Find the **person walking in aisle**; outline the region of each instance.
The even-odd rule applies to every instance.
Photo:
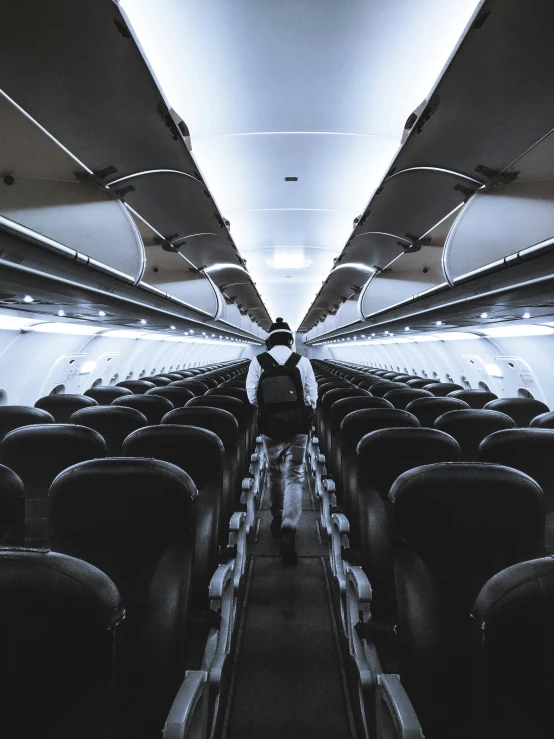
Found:
[[[258,408],[258,428],[262,434],[267,463],[267,474],[271,512],[273,517],[270,529],[274,537],[280,536],[280,552],[284,563],[288,565],[297,564],[295,536],[302,509],[302,494],[304,479],[306,445],[317,401],[317,386],[310,360],[292,351],[293,335],[288,324],[278,317],[271,327],[266,344],[268,350],[251,360],[246,382],[246,387],[250,403]]]

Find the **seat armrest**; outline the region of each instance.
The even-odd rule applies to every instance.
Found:
[[[342,554],[344,549],[349,549],[349,540],[348,536],[350,529],[349,522],[345,515],[341,513],[335,513],[330,516],[331,540],[330,562],[332,571],[339,585],[340,592],[344,594],[346,587],[346,579]]]
[[[237,591],[246,568],[246,554],[247,550],[246,537],[246,513],[242,512],[235,512],[230,519],[229,530],[229,547],[235,547],[236,551],[234,577],[235,583],[235,589]]]
[[[177,694],[167,717],[163,732],[163,739],[203,739],[207,736],[208,716],[208,705],[206,686],[207,674],[203,671],[187,671],[185,675],[185,679]]]
[[[377,690],[376,694],[377,706],[377,739],[385,739],[381,733],[382,727],[388,725],[392,722],[395,728],[395,739],[425,739],[421,726],[411,702],[405,690],[400,681],[399,675],[393,674],[379,674],[377,678]],[[385,711],[389,714],[391,721],[387,722],[384,718]]]
[[[212,608],[219,605],[226,591],[227,586],[229,582],[233,577],[235,565],[235,560],[233,559],[226,563],[219,565],[213,575],[209,585],[209,597],[210,601],[216,601],[210,605]]]

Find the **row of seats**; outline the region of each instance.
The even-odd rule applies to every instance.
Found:
[[[533,665],[549,689],[553,687],[552,673],[537,648],[531,657],[526,648],[532,642],[550,655],[554,630],[548,624],[548,602],[537,599],[537,582],[551,582],[554,569],[553,558],[545,558],[545,535],[550,552],[554,549],[552,518],[554,491],[550,460],[554,451],[554,432],[548,407],[531,399],[498,399],[483,391],[455,389],[451,396],[441,384],[343,363],[315,361],[319,401],[310,461],[321,506],[321,524],[330,536],[332,567],[341,593],[343,624],[363,697],[361,713],[367,735],[383,736],[383,705],[395,706],[397,720],[412,726],[416,736],[441,737],[526,735],[541,738],[550,735],[543,720],[548,702],[539,706],[538,693],[513,678],[521,664]],[[510,645],[508,624],[531,622],[536,616],[539,627],[536,635],[516,647]],[[516,668],[511,670],[512,685],[506,690],[507,677],[497,681],[501,659],[506,670],[510,651]],[[509,604],[514,576],[521,586]],[[497,617],[505,620],[503,630],[494,631]],[[503,653],[496,641],[500,634],[505,640]],[[488,640],[474,625],[488,628]],[[535,732],[523,731],[527,721]],[[534,611],[519,612],[523,604]],[[391,677],[398,672],[402,685]],[[473,678],[481,670],[479,683]]]
[[[91,388],[84,396],[47,395],[33,408],[0,407],[0,540],[6,549],[0,552],[0,587],[3,591],[4,655],[3,725],[21,737],[150,737],[160,735],[165,722],[165,738],[205,735],[214,728],[234,630],[237,590],[245,567],[246,513],[240,510],[241,478],[247,463],[247,451],[254,438],[249,407],[241,399],[247,362],[208,367],[192,374],[200,380],[170,378],[167,386]],[[199,382],[181,407],[158,395],[171,406],[155,425],[138,408],[119,402],[131,398],[156,399],[149,389],[186,389],[172,383]],[[34,709],[21,719],[22,695]],[[18,549],[25,542],[42,548]]]

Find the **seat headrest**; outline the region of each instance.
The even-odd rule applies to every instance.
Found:
[[[423,389],[427,385],[433,382],[427,378],[415,379],[406,380],[406,384],[410,387],[414,389]]]
[[[356,449],[359,459],[358,481],[362,484],[371,484],[382,496],[386,497],[394,481],[405,471],[424,465],[441,462],[456,462],[460,460],[461,452],[459,445],[454,438],[443,432],[431,428],[406,427],[402,428],[389,428],[373,431],[363,436]]]
[[[70,418],[70,422],[78,425],[85,426],[98,432],[106,440],[107,450],[107,455],[116,455],[120,453],[123,441],[131,432],[148,425],[148,420],[141,412],[133,408],[122,406],[109,405],[82,409],[74,413]]]
[[[44,410],[26,406],[0,406],[0,441],[8,433],[14,429],[29,425],[55,423],[55,420],[51,414]]]
[[[97,401],[87,396],[70,394],[55,394],[42,397],[35,403],[35,407],[46,411],[52,415],[57,423],[67,423],[72,413],[82,408],[98,405]]]
[[[166,398],[172,403],[175,408],[182,407],[192,398],[196,396],[190,388],[176,387],[172,385],[164,387],[156,387],[147,391],[144,395],[148,396],[153,395]]]
[[[452,410],[469,409],[469,405],[464,401],[450,397],[426,397],[424,398],[418,398],[408,403],[405,409],[414,415],[418,418],[422,426],[433,427],[435,420],[441,415]]]
[[[425,385],[423,389],[427,390],[432,393],[435,397],[444,397],[448,396],[452,392],[465,389],[460,385],[453,383],[432,382]]]
[[[327,390],[322,396],[321,401],[321,406],[326,409],[330,409],[333,404],[338,400],[351,397],[363,397],[368,396],[367,392],[357,387],[352,386],[348,388],[335,388]]]
[[[341,423],[342,439],[344,444],[348,445],[349,447],[356,446],[363,436],[371,432],[379,429],[395,427],[419,427],[419,422],[416,417],[405,411],[397,409],[381,408],[369,408],[354,411],[345,416]]]
[[[388,401],[382,398],[377,398],[368,393],[367,395],[342,398],[332,403],[331,410],[331,418],[335,426],[339,428],[342,421],[348,414],[354,411],[369,408],[393,408],[393,405]]]
[[[96,431],[84,426],[69,424],[48,424],[23,427],[12,431],[6,435],[0,445],[0,462],[16,472],[24,482],[28,494],[33,493],[32,498],[38,487],[45,496],[50,484],[56,475],[67,467],[86,460],[104,457],[106,453],[106,444],[102,436]]]
[[[226,450],[229,451],[236,448],[238,440],[238,422],[233,414],[223,409],[199,406],[193,407],[189,407],[183,408],[178,408],[168,413],[162,419],[162,424],[176,424],[186,426],[194,426],[206,429],[216,434],[221,440]]]
[[[194,398],[187,402],[186,407],[195,407],[199,406],[221,408],[230,412],[234,415],[238,422],[240,427],[244,425],[247,419],[247,411],[244,402],[235,398],[229,396],[213,395],[202,395],[204,396]]]
[[[100,405],[106,406],[110,405],[113,400],[124,395],[130,395],[133,393],[128,388],[113,386],[103,386],[100,385],[89,388],[84,394],[86,396],[92,398]]]
[[[390,381],[384,381],[380,380],[367,386],[367,388],[374,396],[379,397],[383,397],[389,392],[394,389],[406,389],[406,385],[403,383],[397,383]]]
[[[554,429],[554,412],[550,412],[546,413],[543,413],[533,418],[530,424],[530,427],[539,428]]]
[[[448,394],[448,397],[456,398],[462,400],[467,403],[470,408],[477,409],[482,409],[485,405],[487,403],[498,398],[498,396],[488,390],[472,389],[464,389],[462,390],[456,390]]]
[[[218,478],[221,472],[221,455],[224,450],[222,441],[215,433],[199,427],[177,425],[162,424],[155,426],[148,426],[131,433],[123,443],[122,454],[128,457],[151,457],[165,461],[182,468],[191,478],[199,491],[213,480]]]
[[[4,465],[0,465],[0,546],[19,546],[23,544],[25,533],[25,492],[22,480],[16,473]]]
[[[203,383],[199,380],[187,379],[180,380],[172,381],[170,387],[185,388],[191,391],[195,397],[197,397],[205,394],[209,388]]]
[[[147,419],[149,424],[155,424],[159,423],[164,415],[174,408],[173,403],[167,399],[157,395],[136,394],[129,396],[123,396],[114,400],[111,406],[122,406],[136,409],[142,413]]]
[[[401,474],[393,484],[389,494],[394,510],[394,526],[399,535],[410,543],[432,572],[453,578],[460,573],[464,578],[479,572],[479,586],[495,573],[516,562],[544,555],[545,502],[542,491],[538,484],[525,474],[501,465],[478,463],[445,462],[418,467]]]
[[[509,416],[495,411],[482,409],[463,409],[459,410],[448,411],[437,418],[435,422],[435,427],[453,436],[458,442],[462,451],[462,458],[467,461],[474,461],[477,457],[479,444],[484,438],[493,432],[514,427],[514,422]]]
[[[149,389],[155,387],[154,383],[144,380],[126,380],[117,384],[117,387],[121,387],[126,388],[130,390],[132,394],[141,394],[145,393]]]
[[[164,387],[168,385],[172,382],[171,378],[164,375],[158,375],[156,376],[147,376],[141,379],[145,381],[150,382],[157,387]]]
[[[543,402],[530,398],[498,398],[500,399],[490,401],[484,406],[486,409],[501,412],[511,417],[514,421],[516,426],[521,427],[527,427],[535,417],[549,411],[548,406]]]
[[[551,496],[554,491],[554,478],[552,474],[554,455],[554,430],[539,428],[512,428],[494,432],[486,437],[480,444],[478,452],[480,461],[497,463],[512,467],[527,474],[539,483],[545,493]]]
[[[71,552],[98,566],[110,575],[117,571],[119,563],[124,562],[138,571],[150,561],[157,561],[169,548],[193,544],[195,526],[194,505],[198,493],[190,476],[179,467],[161,460],[122,457],[99,459],[74,465],[57,476],[50,489],[50,506],[51,546],[58,551]]]
[[[394,389],[387,392],[384,397],[387,400],[392,403],[393,407],[404,410],[409,403],[417,398],[428,397],[433,397],[431,392],[421,389],[406,388],[402,389]]]
[[[249,401],[248,400],[246,389],[234,386],[227,386],[219,388],[219,387],[209,389],[206,394],[207,396],[216,395],[224,395],[228,397],[233,397],[245,402]]]

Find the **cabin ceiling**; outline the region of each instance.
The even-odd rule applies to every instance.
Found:
[[[311,0],[231,0],[187,0],[122,0],[121,5],[171,106],[186,123],[191,134],[192,154],[223,217],[230,222],[230,232],[273,319],[280,314],[296,328],[300,325],[353,230],[354,219],[361,215],[397,153],[407,117],[426,99],[478,5],[478,0]],[[350,267],[327,283],[331,299],[335,283],[339,295],[352,284],[359,287],[367,272]]]

